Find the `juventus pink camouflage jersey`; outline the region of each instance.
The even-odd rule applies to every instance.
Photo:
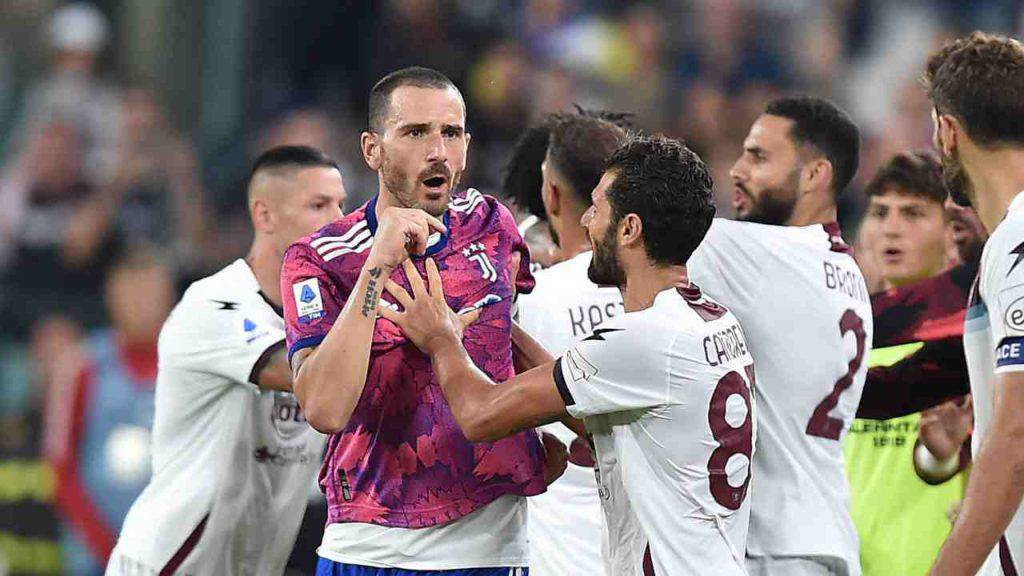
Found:
[[[345,430],[330,436],[319,482],[328,499],[329,522],[359,522],[406,528],[421,528],[456,520],[506,494],[528,496],[545,491],[543,451],[536,432],[530,429],[493,443],[470,443],[461,432],[437,382],[427,357],[408,341],[397,326],[384,318],[376,319],[365,387]],[[521,254],[515,289],[525,294],[534,288],[528,251],[508,210],[495,199],[472,189],[452,199],[443,220],[449,232],[433,236],[426,253],[438,263],[448,303],[455,311],[485,303],[480,319],[464,331],[464,344],[474,363],[498,383],[513,376],[510,333],[513,291],[510,258],[516,252]],[[299,349],[318,345],[328,333],[354,287],[372,245],[376,227],[376,197],[356,211],[292,245],[285,254],[281,280],[289,358]],[[390,277],[409,290],[404,273],[398,268]],[[418,270],[425,276],[424,257],[412,258]]]

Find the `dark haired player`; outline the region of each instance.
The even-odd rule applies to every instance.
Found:
[[[519,573],[527,567],[526,497],[541,493],[565,468],[566,449],[552,437],[545,441],[550,467],[537,432],[529,429],[497,442],[470,442],[459,430],[434,375],[430,360],[408,343],[396,325],[376,319],[381,293],[388,278],[408,284],[396,268],[411,255],[421,271],[428,256],[437,260],[450,289],[450,304],[458,310],[482,309],[479,322],[465,330],[465,344],[477,365],[498,382],[513,376],[510,312],[514,293],[533,289],[528,254],[509,211],[495,200],[475,190],[455,193],[465,166],[469,136],[465,128],[465,106],[459,90],[439,71],[415,67],[388,74],[373,87],[369,101],[369,130],[362,135],[363,158],[378,174],[379,194],[355,212],[294,244],[286,253],[281,278],[290,357],[295,375],[295,390],[312,426],[330,435],[320,481],[328,502],[328,520],[319,554],[318,575],[402,575],[406,573],[487,576]]]
[[[576,112],[555,114],[547,118],[547,150],[539,160],[515,156],[509,168],[525,168],[521,162],[536,161],[542,178],[533,196],[540,199],[552,237],[558,242],[561,261],[536,273],[536,287],[532,293],[520,296],[517,305],[517,323],[532,337],[554,354],[560,354],[615,316],[623,313],[622,296],[617,288],[593,284],[586,275],[592,259],[591,243],[581,218],[591,204],[590,195],[602,176],[606,160],[626,138],[626,131],[603,118],[606,114]],[[532,576],[562,576],[572,574],[602,575],[604,570],[601,548],[603,530],[600,503],[593,469],[595,464],[586,440],[557,422],[543,428],[570,446],[570,462],[565,474],[543,494],[529,499],[530,568]],[[519,335],[518,330],[512,333],[515,344]],[[573,554],[565,554],[566,547],[573,549]]]
[[[587,273],[594,283],[616,285],[622,292],[626,310],[555,360],[551,359],[497,387],[475,364],[460,342],[462,322],[453,311],[434,262],[428,260],[426,285],[412,264],[405,263],[413,294],[391,281],[386,286],[405,312],[382,308],[382,314],[402,329],[429,357],[460,428],[474,441],[502,438],[524,429],[568,417],[584,418],[596,450],[601,498],[606,520],[606,573],[615,575],[670,574],[742,575],[748,513],[749,456],[756,436],[751,390],[754,369],[740,325],[728,310],[706,297],[687,278],[687,259],[703,237],[714,215],[709,174],[698,156],[673,139],[643,137],[626,142],[610,159],[584,218],[595,254]]]
[[[109,575],[169,574],[280,574],[284,569],[303,515],[310,483],[319,464],[324,438],[309,427],[291,390],[293,380],[286,360],[279,279],[282,258],[290,243],[340,217],[346,194],[338,165],[313,148],[288,146],[271,149],[255,160],[248,187],[248,206],[255,233],[249,254],[216,273],[192,284],[167,320],[160,335],[153,446],[153,477],[129,512],[107,569]]]
[[[690,277],[710,296],[728,305],[743,325],[758,369],[755,389],[760,425],[753,471],[756,482],[752,497],[747,569],[754,575],[859,575],[857,536],[849,512],[849,490],[843,464],[842,439],[849,429],[862,392],[872,338],[872,314],[865,282],[836,225],[836,198],[856,173],[859,150],[859,131],[846,114],[825,99],[798,97],[771,101],[749,131],[742,154],[731,170],[738,221],[717,219],[689,262]]]
[[[929,59],[925,76],[934,114],[936,147],[941,151],[944,178],[952,200],[961,205],[971,204],[990,236],[983,250],[978,277],[972,293],[965,324],[964,342],[975,415],[975,429],[972,439],[974,465],[961,513],[931,573],[941,575],[1017,576],[1024,568],[1024,515],[1020,511],[1024,485],[1024,348],[1024,259],[1024,102],[1024,46],[1017,40],[978,32],[947,44]]]

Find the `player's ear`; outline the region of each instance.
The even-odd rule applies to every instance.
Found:
[[[622,217],[619,223],[619,236],[623,246],[632,246],[642,244],[642,222],[638,215],[634,213],[629,213]]]
[[[561,195],[561,191],[554,182],[549,182],[542,186],[542,201],[550,217],[556,217],[560,214],[561,208],[560,203]]]
[[[938,144],[944,156],[948,156],[952,155],[959,144],[958,140],[963,131],[963,127],[959,120],[952,115],[944,114],[939,114],[936,119],[937,127]]]
[[[830,189],[831,182],[833,177],[833,167],[830,161],[824,158],[817,158],[806,164],[802,175],[805,190]]]
[[[265,198],[257,198],[251,202],[250,209],[251,219],[255,230],[264,233],[272,232],[274,228],[273,216]]]
[[[361,148],[365,161],[370,168],[375,171],[379,170],[382,164],[381,159],[379,137],[376,133],[366,131],[361,133]]]

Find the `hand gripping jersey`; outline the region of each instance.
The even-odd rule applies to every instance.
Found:
[[[1024,193],[1017,195],[1011,203],[1004,219],[995,229],[984,247],[978,280],[972,293],[965,323],[964,342],[974,406],[975,426],[972,441],[972,452],[977,457],[983,445],[994,415],[993,401],[997,374],[1024,371],[1024,255]],[[994,548],[979,574],[986,576],[999,576],[1019,574],[1024,570],[1024,514],[1018,509],[999,544]]]
[[[325,438],[307,424],[295,398],[291,393],[260,390],[252,381],[259,363],[284,344],[283,319],[262,293],[250,267],[240,259],[218,272],[191,285],[166,321],[159,338],[159,371],[156,385],[152,480],[130,509],[107,569],[107,575],[194,574],[282,574],[304,512],[309,489],[319,464]]]
[[[570,448],[569,465],[565,473],[542,494],[529,499],[530,576],[568,576],[576,574],[600,575],[604,573],[601,545],[603,539],[602,510],[595,477],[595,464],[585,440],[579,438],[560,422],[544,426],[544,431],[554,434]],[[531,294],[521,296],[518,301],[518,323],[553,354],[561,355],[578,341],[623,312],[621,293],[617,288],[597,286],[588,279],[587,272],[593,254],[588,251],[536,273],[537,286]]]
[[[470,443],[460,431],[426,358],[391,321],[377,318],[364,391],[344,431],[331,435],[319,481],[327,496],[330,523],[365,523],[398,528],[426,528],[458,520],[505,495],[530,496],[544,491],[544,457],[537,433],[531,429],[493,443]],[[470,189],[464,196],[453,198],[443,218],[449,233],[433,237],[426,254],[438,263],[448,304],[455,310],[484,305],[480,319],[465,330],[464,343],[474,363],[498,383],[513,375],[510,333],[513,290],[510,258],[515,251],[522,255],[516,281],[519,291],[528,292],[533,286],[527,249],[508,210],[492,198]],[[286,253],[282,275],[289,352],[319,344],[328,332],[351,293],[370,250],[377,227],[376,198],[354,212],[293,245]],[[404,273],[398,269],[390,277],[409,289]],[[423,257],[413,258],[418,270],[425,275]]]
[[[858,541],[850,516],[849,490],[843,467],[842,438],[850,428],[864,384],[872,338],[872,314],[866,287],[859,269],[839,235],[838,226],[780,227],[717,219],[687,265],[691,279],[733,311],[744,327],[757,368],[758,450],[752,466],[754,475],[748,555],[760,556],[824,556],[844,559],[851,575],[859,574]]]
[[[750,461],[754,447],[756,426],[751,388],[754,378],[754,366],[741,328],[735,317],[719,304],[704,297],[696,286],[661,291],[650,308],[613,318],[557,360],[553,376],[571,416],[585,419],[588,432],[592,435],[598,461],[600,496],[607,526],[604,547],[607,574],[619,576],[710,574],[718,576],[742,575],[749,511]]]

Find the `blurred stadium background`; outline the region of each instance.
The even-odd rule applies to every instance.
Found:
[[[153,379],[156,331],[183,286],[244,254],[250,235],[244,204],[245,176],[258,152],[276,143],[311,144],[341,161],[351,210],[375,192],[376,180],[359,156],[358,135],[365,125],[366,96],[372,83],[387,72],[413,63],[438,68],[454,79],[467,98],[473,143],[465,183],[495,194],[510,145],[531,120],[576,104],[635,114],[636,127],[686,139],[712,167],[722,216],[731,214],[728,172],[750,124],[770,97],[793,91],[808,91],[840,101],[860,124],[865,137],[860,175],[843,200],[840,217],[851,240],[866,204],[860,188],[881,162],[897,151],[929,147],[932,129],[925,95],[916,83],[924,58],[944,38],[977,28],[1014,35],[1024,26],[1024,9],[1018,0],[712,0],[629,2],[606,0],[287,0],[97,0],[91,4],[36,0],[0,0],[0,574],[90,573],[77,561],[119,528],[96,523],[74,498],[75,470],[91,457],[118,463],[127,487],[144,482],[148,469],[145,424],[126,417],[105,446],[74,448],[84,417],[74,411],[89,378],[109,368],[110,358],[96,352],[97,337],[124,343],[119,360],[137,382]],[[132,498],[95,503],[114,516]],[[138,407],[114,406],[109,409],[129,413]]]

